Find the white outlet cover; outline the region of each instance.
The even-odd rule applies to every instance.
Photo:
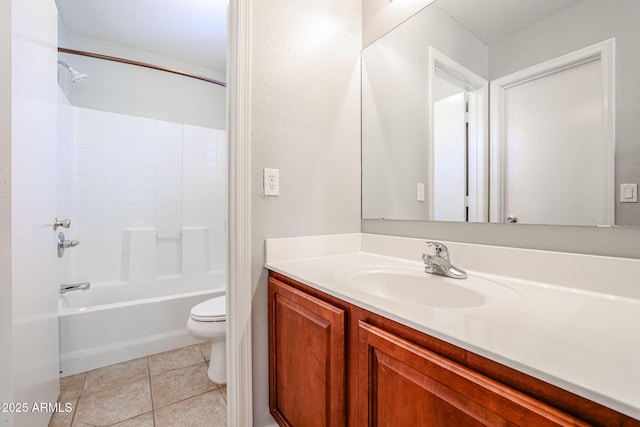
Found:
[[[264,168],[263,179],[263,194],[266,196],[279,196],[279,170],[270,168]]]

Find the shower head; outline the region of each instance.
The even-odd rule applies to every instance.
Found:
[[[70,72],[71,83],[75,83],[82,82],[86,81],[88,78],[88,76],[79,72],[71,67],[66,63],[60,60],[56,61]]]

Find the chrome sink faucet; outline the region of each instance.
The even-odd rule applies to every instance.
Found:
[[[86,290],[90,288],[91,284],[88,282],[82,282],[84,283],[68,284],[61,284],[60,287],[60,293],[63,294],[70,291],[81,290]]]
[[[422,259],[425,264],[425,273],[435,274],[458,279],[467,279],[467,272],[454,266],[450,262],[449,250],[444,244],[433,241],[426,241],[427,246],[434,247],[435,251],[434,255],[429,255],[425,253],[422,254]]]

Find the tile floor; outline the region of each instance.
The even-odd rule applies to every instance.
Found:
[[[206,373],[211,344],[202,343],[109,366],[67,377],[61,379],[61,389],[59,401],[63,407],[65,403],[72,403],[73,412],[54,412],[48,427],[86,427],[90,426],[153,427],[177,426],[182,427],[211,427],[226,426],[226,386],[221,386],[210,381]]]

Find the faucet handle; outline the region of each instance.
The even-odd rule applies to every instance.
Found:
[[[449,257],[449,252],[447,247],[443,244],[439,242],[433,241],[426,241],[427,246],[431,247],[433,246],[435,250],[435,256],[438,257],[446,259],[450,258]]]

